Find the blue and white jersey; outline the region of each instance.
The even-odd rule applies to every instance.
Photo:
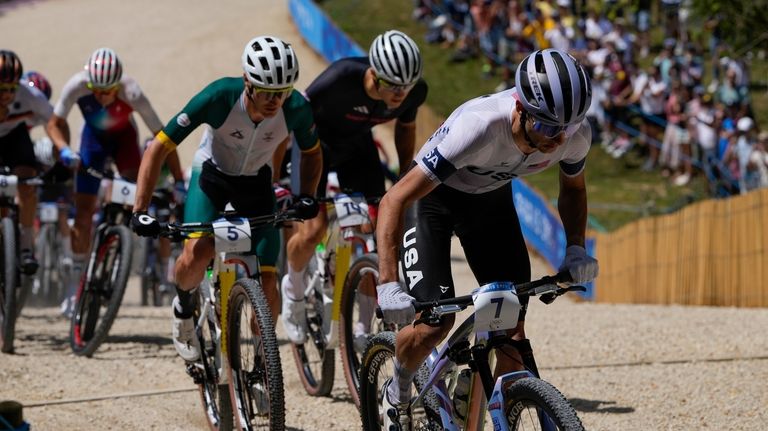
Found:
[[[556,163],[567,176],[575,176],[583,171],[591,140],[591,128],[585,120],[578,130],[552,152],[547,154],[538,151],[525,155],[516,144],[512,135],[512,119],[517,95],[515,88],[469,100],[456,109],[423,146],[415,158],[416,162],[429,178],[466,193],[478,194],[488,192],[500,187],[516,177],[534,174]]]

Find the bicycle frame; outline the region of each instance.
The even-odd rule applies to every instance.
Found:
[[[364,253],[375,251],[374,233],[363,233],[357,226],[341,227],[337,217],[333,200],[329,200],[325,203],[329,220],[326,235],[324,239],[325,249],[313,257],[316,261],[317,269],[312,275],[307,285],[306,296],[313,290],[318,291],[322,289],[325,309],[330,312],[331,319],[323,321],[327,349],[335,349],[339,345],[338,327],[341,311],[341,303],[344,283],[351,264],[354,245],[362,247]],[[333,298],[328,298],[325,286],[330,276],[326,271],[335,256]]]

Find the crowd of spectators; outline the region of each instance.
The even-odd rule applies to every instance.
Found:
[[[566,51],[577,57],[588,70],[593,81],[593,101],[588,117],[593,129],[593,141],[614,157],[621,158],[631,151],[641,154],[643,171],[657,171],[677,186],[687,185],[695,175],[706,175],[713,195],[724,196],[768,185],[768,132],[760,132],[755,122],[748,87],[750,80],[749,53],[734,53],[720,37],[718,16],[711,17],[691,38],[689,0],[663,0],[656,6],[649,0],[616,0],[601,2],[562,0],[416,0],[413,16],[427,26],[426,41],[453,50],[450,61],[459,62],[474,57],[483,58],[482,77],[501,79],[496,92],[513,86],[515,65],[534,49],[555,48]],[[654,45],[649,36],[651,17],[655,13],[663,26],[663,43]]]

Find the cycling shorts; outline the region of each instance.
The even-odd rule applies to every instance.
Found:
[[[34,151],[34,145],[29,135],[28,129],[25,123],[21,123],[7,134],[7,135],[0,137],[0,164],[8,167],[12,169],[19,166],[32,167],[36,167],[37,163]]]
[[[361,193],[367,197],[382,197],[385,191],[385,177],[378,150],[370,134],[365,138],[360,140],[354,150],[354,154],[341,158],[335,157],[333,147],[323,143],[323,171],[318,189],[318,195],[323,198],[326,194],[328,171],[336,171],[340,189],[343,192],[352,192]]]
[[[402,269],[410,294],[420,301],[427,301],[455,297],[455,288],[451,273],[451,238],[454,233],[459,239],[472,272],[480,285],[496,281],[511,281],[517,283],[530,281],[530,260],[512,198],[511,182],[500,188],[483,194],[468,194],[442,184],[416,203],[416,217],[406,219],[403,239],[400,252]],[[524,307],[521,311],[520,320],[524,320],[524,311],[528,301],[528,296],[519,298]]]
[[[85,125],[82,132],[80,148],[79,152],[83,165],[99,170],[103,170],[107,158],[111,158],[117,166],[118,172],[132,171],[137,172],[141,161],[137,130],[131,126],[116,132],[105,133],[96,131],[87,125]],[[76,177],[76,192],[91,195],[97,195],[101,184],[101,180],[88,174],[78,173]]]
[[[220,172],[209,159],[201,168],[193,168],[184,210],[184,223],[208,222],[218,219],[229,202],[241,217],[252,217],[271,214],[276,211],[276,203],[271,181],[272,173],[270,166],[264,165],[256,176],[231,176]],[[262,271],[274,271],[281,244],[278,228],[268,226],[253,231],[251,252],[259,257]]]

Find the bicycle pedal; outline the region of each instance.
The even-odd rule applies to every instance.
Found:
[[[195,363],[186,363],[186,371],[189,376],[192,377],[195,384],[200,385],[204,383],[205,379],[204,371],[202,368],[201,364]]]

